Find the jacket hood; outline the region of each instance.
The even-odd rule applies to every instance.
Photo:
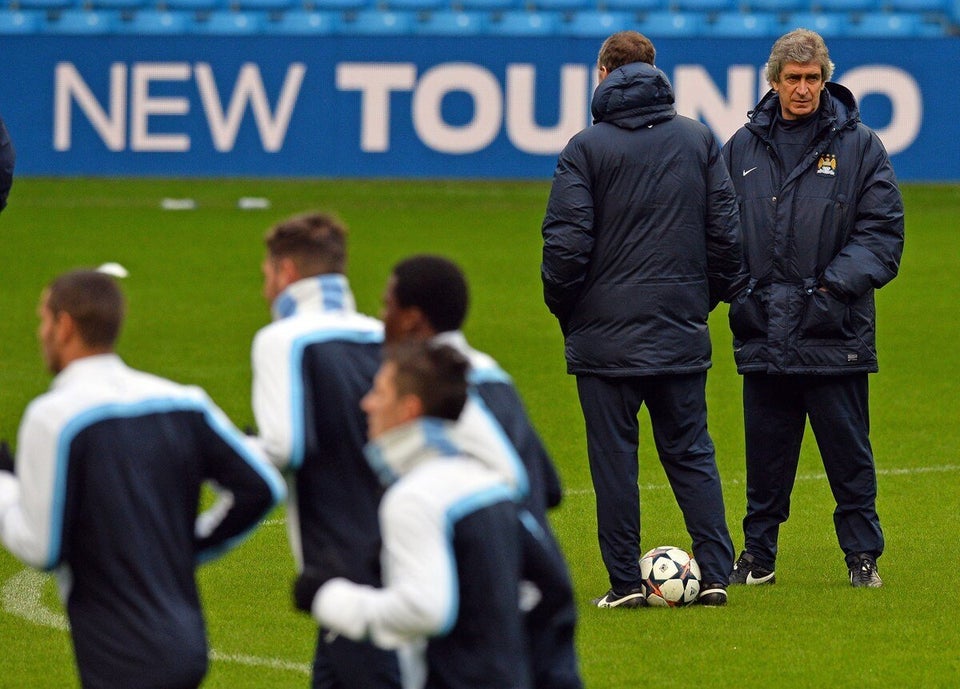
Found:
[[[835,126],[838,130],[855,126],[861,120],[858,106],[852,92],[840,84],[833,82],[827,82],[821,99],[820,114],[822,126]],[[768,131],[780,106],[778,94],[772,88],[764,96],[753,110],[748,113],[749,121],[746,126],[750,130],[756,133],[764,133]]]
[[[599,85],[594,94],[591,107],[594,123],[607,122],[626,129],[634,129],[655,124],[673,118],[676,114],[672,87],[665,73],[654,66],[639,62],[624,65],[612,71]]]

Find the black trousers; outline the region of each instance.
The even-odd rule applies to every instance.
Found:
[[[318,641],[313,664],[312,689],[351,689],[360,687],[374,689],[400,689],[401,685],[399,662],[396,652],[378,648],[367,642],[356,642],[340,636],[329,634],[328,630],[320,627]]]
[[[796,477],[801,446],[807,418],[814,433],[836,506],[834,520],[838,541],[849,566],[853,555],[864,552],[878,558],[883,552],[884,539],[876,509],[877,484],[874,460],[869,438],[868,373],[832,376],[745,374],[743,378],[743,397],[746,443],[747,509],[743,524],[745,548],[759,563],[772,569],[776,559],[779,527],[789,516],[791,494]]]
[[[705,394],[706,372],[692,374],[621,378],[577,376],[580,403],[585,417],[588,455],[595,494],[600,551],[613,588],[622,591],[639,585],[640,531],[640,501],[638,481],[639,411],[643,403],[647,406],[658,455],[681,511],[705,583],[726,582],[733,563],[733,547],[726,522],[720,478],[716,466],[714,445],[708,433]]]

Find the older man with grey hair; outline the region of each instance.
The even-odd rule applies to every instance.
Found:
[[[869,434],[868,373],[877,372],[875,291],[897,276],[904,240],[903,201],[888,154],[878,136],[861,122],[856,100],[848,89],[829,81],[835,68],[823,39],[813,31],[797,29],[775,41],[765,71],[771,88],[722,150],[739,198],[749,285],[730,305],[729,316],[738,371],[742,374],[746,442],[747,508],[743,523],[745,546],[730,577],[733,584],[774,584],[779,526],[787,520],[805,424],[809,418],[836,503],[834,523],[853,587],[881,587],[876,562],[885,546],[876,507],[877,481]]]

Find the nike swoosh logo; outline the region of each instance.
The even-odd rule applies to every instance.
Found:
[[[756,585],[765,583],[773,579],[775,575],[772,571],[770,574],[760,577],[755,577],[752,572],[748,572],[745,583],[748,585]]]
[[[755,167],[745,170],[742,171],[742,176],[744,177],[746,176],[757,169],[758,169],[758,166],[755,166]]]

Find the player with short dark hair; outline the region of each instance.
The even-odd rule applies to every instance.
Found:
[[[383,361],[392,361],[396,367],[395,380],[398,395],[415,395],[423,406],[423,415],[456,422],[460,416],[467,399],[467,360],[449,346],[424,347],[414,346],[407,342],[388,345]]]
[[[199,388],[183,386],[127,367],[113,350],[124,315],[124,299],[113,277],[83,269],[61,275],[44,290],[39,309],[39,337],[46,365],[55,376],[49,391],[29,404],[19,429],[15,466],[0,472],[0,538],[6,547],[29,565],[44,570],[56,570],[67,611],[81,684],[86,688],[128,688],[184,689],[198,686],[206,673],[208,660],[206,632],[194,572],[197,564],[221,554],[248,534],[285,493],[281,477]],[[198,517],[202,485],[210,485],[220,498]]]
[[[527,611],[526,622],[535,686],[539,689],[576,689],[582,686],[574,641],[576,610],[572,586],[564,557],[554,536],[547,515],[547,509],[558,505],[562,498],[560,479],[549,455],[527,414],[521,399],[510,377],[491,357],[472,348],[461,330],[469,307],[469,289],[465,275],[457,264],[442,256],[424,254],[408,257],[395,265],[388,279],[383,299],[383,318],[387,343],[417,340],[450,346],[467,358],[470,364],[468,377],[472,390],[493,415],[522,460],[528,480],[522,503],[532,520],[524,534],[524,545],[529,561],[538,565],[538,570],[525,572],[527,582],[534,579],[540,602]]]
[[[397,263],[392,270],[384,292],[382,317],[387,343],[410,339],[429,339],[452,346],[469,359],[471,366],[469,377],[471,384],[513,444],[523,462],[526,473],[522,488],[527,506],[545,524],[546,510],[559,504],[562,498],[562,490],[557,472],[539,436],[531,424],[511,378],[492,357],[470,347],[461,329],[468,311],[469,289],[465,276],[457,264],[441,256],[423,254],[409,257]]]

